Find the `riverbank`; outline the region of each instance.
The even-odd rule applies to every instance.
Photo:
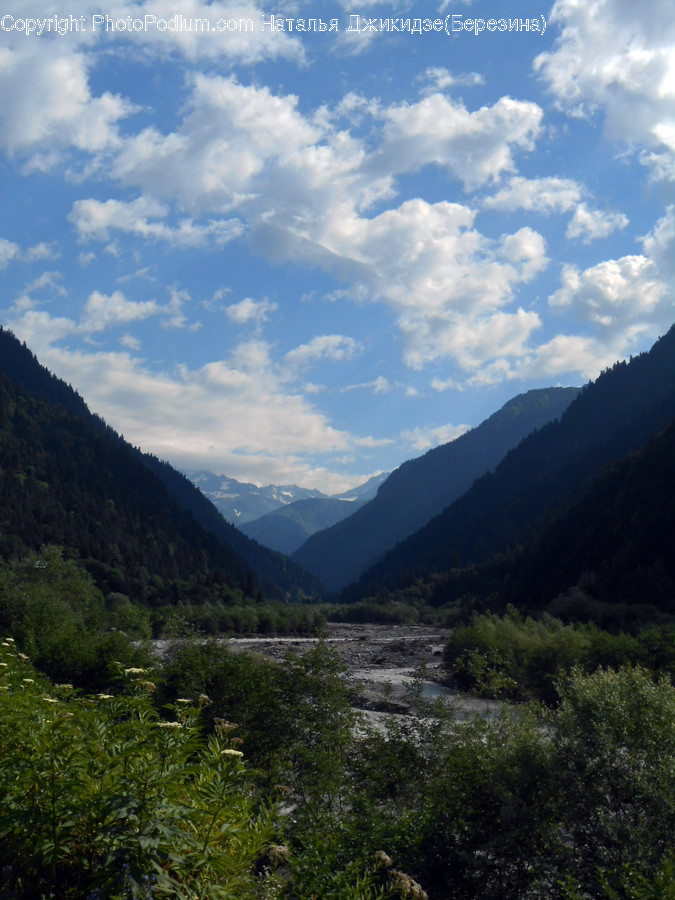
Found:
[[[425,667],[421,685],[423,695],[429,697],[444,696],[455,703],[457,718],[466,718],[478,713],[485,715],[495,712],[497,707],[494,701],[460,695],[443,685],[442,652],[450,631],[446,629],[425,626],[328,623],[323,639],[336,650],[347,671],[346,676],[354,687],[354,706],[364,712],[371,721],[377,722],[382,715],[409,715],[411,711],[409,689],[417,672]],[[280,661],[291,648],[301,653],[320,639],[313,637],[271,636],[252,636],[228,638],[228,646],[235,652],[250,650]]]

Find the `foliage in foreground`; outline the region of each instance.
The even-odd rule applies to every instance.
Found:
[[[0,843],[3,864],[0,897],[112,898],[167,896],[178,898],[239,898],[256,896],[261,883],[253,871],[253,862],[261,856],[272,834],[272,812],[256,806],[241,752],[230,746],[228,728],[215,729],[207,739],[201,737],[197,707],[188,702],[176,704],[173,720],[162,720],[148,698],[154,687],[140,668],[127,669],[131,693],[124,696],[79,697],[70,685],[52,685],[35,671],[10,638],[0,645],[0,767],[3,793],[0,809]]]
[[[416,699],[421,717],[390,718],[382,729],[368,728],[351,710],[352,695],[336,653],[326,643],[277,663],[251,653],[237,655],[216,642],[182,641],[152,677],[137,664],[105,654],[105,670],[78,665],[107,633],[99,629],[104,601],[71,564],[45,554],[0,570],[0,611],[15,633],[0,643],[0,898],[25,898],[234,897],[241,900],[524,900],[671,900],[675,895],[675,692],[669,680],[637,667],[609,668],[637,654],[653,668],[669,669],[673,646],[668,633],[654,630],[631,637],[508,616],[477,619],[463,637],[483,635],[485,647],[505,652],[511,671],[493,664],[475,671],[494,689],[496,677],[531,677],[515,687],[523,695],[538,682],[557,694],[550,709],[535,703],[495,707],[490,717],[457,721],[453,710]],[[55,685],[31,667],[28,649],[51,674],[65,672],[69,646],[81,677],[119,677],[114,693],[85,697],[67,685]],[[572,666],[581,651],[585,669]]]

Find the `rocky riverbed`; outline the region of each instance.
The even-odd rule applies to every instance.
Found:
[[[457,695],[441,683],[445,674],[442,668],[442,650],[449,633],[446,629],[420,626],[358,624],[337,624],[329,623],[324,638],[329,645],[335,648],[347,670],[346,676],[354,686],[354,705],[365,712],[372,721],[376,721],[383,715],[409,715],[411,711],[408,689],[420,667],[425,667],[422,683],[423,695],[430,697],[444,695],[456,703],[458,717],[463,718],[478,713],[486,714],[495,712],[497,707],[494,701]],[[230,638],[227,645],[234,651],[250,650],[261,653],[280,660],[291,647],[301,653],[319,639],[308,637],[255,637]]]

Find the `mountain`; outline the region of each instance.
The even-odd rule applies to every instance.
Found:
[[[370,479],[362,485],[338,496],[306,499],[293,502],[255,520],[239,526],[244,533],[264,545],[290,555],[296,550],[314,533],[326,529],[349,516],[374,496],[388,474],[384,473]]]
[[[239,526],[258,519],[264,515],[296,501],[315,498],[327,499],[327,495],[318,490],[301,488],[295,485],[269,485],[261,487],[248,483],[242,483],[223,475],[217,475],[208,471],[187,472],[187,476],[213,504],[227,521]]]
[[[493,473],[486,474],[448,508],[382,558],[349,593],[351,597],[363,596],[385,583],[393,584],[402,573],[421,575],[449,570],[460,559],[465,563],[477,563],[528,542],[581,499],[604,469],[646,445],[651,438],[667,428],[675,417],[675,325],[646,353],[614,365],[582,390],[559,419],[534,432],[504,458]]]
[[[62,545],[84,563],[105,592],[121,591],[150,604],[242,595],[292,596],[318,593],[319,583],[286,557],[258,545],[230,526],[190,481],[167,464],[134,448],[89,410],[77,392],[42,367],[32,353],[8,331],[0,330],[0,555],[7,559],[50,542]]]
[[[557,614],[582,619],[592,615],[594,604],[601,604],[601,614],[616,617],[616,608],[624,606],[619,615],[641,615],[641,607],[647,606],[675,614],[675,425],[674,421],[641,449],[623,458],[600,475],[580,500],[541,533],[537,538],[508,568],[503,590],[505,600],[527,604],[529,611],[547,606]]]
[[[421,457],[406,462],[391,474],[380,487],[375,498],[341,522],[312,536],[292,557],[305,568],[313,573],[331,590],[336,591],[357,578],[391,547],[413,533],[465,492],[477,478],[496,466],[508,451],[519,443],[525,436],[561,415],[578,393],[579,387],[533,390],[512,399],[480,425],[451,442],[431,450]]]

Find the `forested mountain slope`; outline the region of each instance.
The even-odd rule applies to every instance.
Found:
[[[318,577],[332,590],[337,590],[356,578],[390,548],[421,527],[468,489],[475,479],[496,466],[509,449],[517,445],[525,436],[561,415],[577,394],[579,388],[551,388],[530,391],[512,399],[480,425],[451,442],[431,450],[421,457],[406,462],[391,474],[380,487],[375,498],[338,524],[314,535],[293,555],[294,559]]]
[[[63,545],[84,561],[103,589],[122,591],[147,602],[169,602],[180,597],[196,600],[243,589],[248,595],[278,596],[316,593],[318,582],[285,557],[258,545],[229,525],[194,485],[169,465],[130,446],[98,417],[90,413],[83,400],[68,385],[51,375],[10,332],[0,330],[0,553],[5,557],[18,555],[49,542]]]
[[[360,585],[349,592],[352,597],[366,594],[386,582],[392,583],[405,570],[417,575],[449,569],[460,557],[463,562],[481,562],[496,553],[510,551],[570,508],[590,487],[602,469],[644,445],[675,418],[675,326],[647,353],[615,365],[583,389],[559,420],[551,423],[527,438],[504,458],[495,471],[479,479],[469,490],[442,513],[384,557],[362,577]]]
[[[622,459],[599,477],[587,493],[566,513],[545,529],[539,538],[509,568],[504,593],[507,600],[527,605],[528,610],[540,609],[558,597],[556,611],[584,618],[583,609],[594,601],[611,604],[648,604],[661,610],[675,612],[675,425],[675,421],[640,450]]]

